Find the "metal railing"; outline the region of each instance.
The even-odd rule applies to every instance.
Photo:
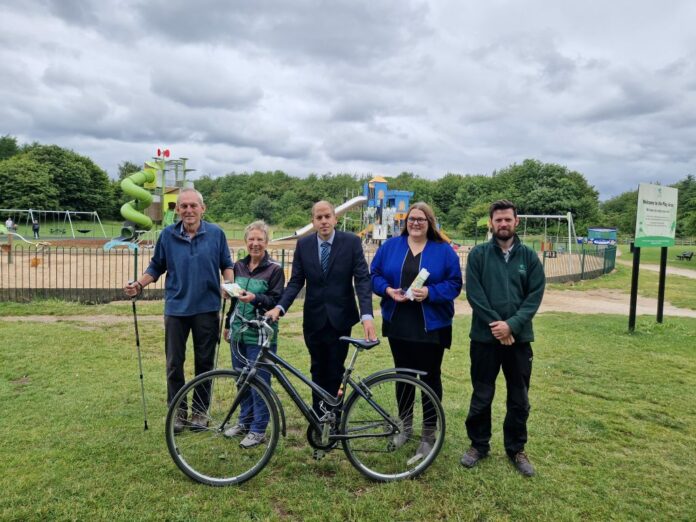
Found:
[[[146,248],[136,253],[126,249],[105,251],[99,248],[67,247],[39,247],[16,244],[1,246],[0,251],[0,301],[28,301],[38,298],[50,298],[91,303],[98,303],[124,299],[122,288],[126,281],[141,273],[149,262],[153,250]],[[586,245],[582,250],[568,254],[562,251],[539,252],[548,282],[576,281],[598,277],[614,269],[616,247],[598,247]],[[283,266],[287,281],[291,274],[294,249],[269,249],[270,256]],[[143,299],[163,299],[166,274],[160,280],[148,286],[143,293]],[[464,273],[470,247],[461,247],[457,253]],[[365,247],[365,256],[369,267],[377,247],[370,245]],[[237,254],[244,255],[244,251],[240,248]]]

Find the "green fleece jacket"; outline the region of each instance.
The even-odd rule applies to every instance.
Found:
[[[466,296],[473,310],[470,338],[475,341],[490,343],[498,343],[491,331],[489,324],[494,321],[505,320],[510,327],[516,342],[530,342],[534,340],[532,320],[541,303],[545,286],[545,277],[542,265],[534,251],[520,242],[519,238],[515,235],[514,244],[507,263],[502,251],[493,237],[490,242],[476,245],[468,255],[466,270]]]

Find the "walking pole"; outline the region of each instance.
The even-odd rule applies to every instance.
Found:
[[[218,364],[219,350],[221,343],[222,335],[224,330],[223,329],[225,319],[226,303],[227,299],[223,299],[222,312],[220,322],[218,339],[215,351],[214,368],[212,369],[217,369]]]
[[[144,384],[142,364],[140,344],[138,325],[136,306],[137,295],[131,299],[132,303],[133,316],[134,320],[136,343],[137,352],[139,368],[139,375],[140,381],[144,420],[144,431],[148,430],[147,415],[147,408],[146,404]]]
[[[213,370],[217,369],[218,364],[219,350],[221,344],[221,340],[223,331],[223,325],[225,316],[226,304],[227,299],[223,298],[223,302],[221,318],[219,328],[219,334],[218,339],[215,350],[214,361],[214,365]],[[212,404],[214,389],[214,381],[212,381],[210,387],[208,403],[206,410],[206,416],[209,416],[210,406]]]

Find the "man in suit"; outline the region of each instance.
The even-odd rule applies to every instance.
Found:
[[[319,201],[312,207],[312,220],[316,233],[298,240],[294,254],[291,277],[276,307],[265,314],[275,320],[287,311],[302,288],[306,285],[306,291],[303,315],[303,334],[311,359],[312,381],[333,395],[337,394],[345,368],[344,364],[348,351],[348,344],[338,340],[340,336],[350,335],[353,326],[360,320],[363,324],[365,339],[375,340],[376,336],[373,318],[371,282],[360,239],[354,234],[335,230],[337,220],[333,205],[326,201]],[[322,416],[319,397],[313,393],[313,407],[318,416]],[[360,313],[355,303],[357,294]]]

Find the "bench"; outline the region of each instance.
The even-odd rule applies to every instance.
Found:
[[[686,251],[681,253],[681,254],[676,256],[678,260],[686,260],[690,261],[694,255],[694,251]]]

